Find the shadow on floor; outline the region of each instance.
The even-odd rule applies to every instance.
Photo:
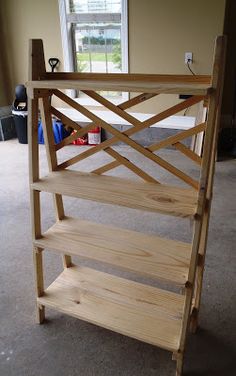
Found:
[[[188,376],[232,376],[236,375],[236,367],[235,363],[236,355],[236,350],[235,346],[231,343],[227,343],[225,337],[222,338],[218,337],[216,333],[213,333],[200,327],[195,335],[190,335],[188,343],[186,356],[185,359],[185,367],[186,371],[183,375]]]

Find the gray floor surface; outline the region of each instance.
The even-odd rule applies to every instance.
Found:
[[[31,247],[28,177],[28,147],[13,140],[0,143],[0,376],[7,376],[131,376],[174,376],[176,362],[172,362],[170,353],[155,347],[81,321],[49,309],[46,310],[47,322],[41,326],[35,323],[35,307],[34,282]],[[200,328],[197,335],[189,335],[184,367],[185,375],[230,376],[236,375],[236,277],[235,273],[236,213],[235,191],[236,187],[236,160],[217,162],[213,202],[205,271],[200,321]],[[189,240],[189,222],[136,210],[110,206],[66,197],[65,202],[66,213],[101,223],[111,223],[118,226],[183,240]],[[50,283],[62,269],[61,260],[58,255],[45,252],[46,284]],[[166,159],[174,159],[176,165],[197,177],[197,168],[171,149],[161,153]],[[43,217],[45,229],[54,221],[52,201],[50,194],[43,194]],[[154,164],[143,161],[141,165],[150,173],[166,182],[178,182],[162,172],[154,172]],[[100,164],[95,156],[81,163],[81,169],[89,170]],[[123,276],[127,274],[99,264],[79,260],[80,263],[116,273]],[[139,157],[132,151],[126,147],[119,146],[119,151],[134,161]],[[46,171],[45,147],[41,145],[42,173]],[[70,146],[65,150],[68,155],[79,150],[77,146]],[[116,176],[124,173],[128,176],[132,176],[123,168],[117,168]],[[110,157],[101,154],[102,161],[108,161]],[[133,274],[133,280],[140,280]]]

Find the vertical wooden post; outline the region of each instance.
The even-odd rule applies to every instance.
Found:
[[[209,173],[208,182],[206,193],[206,198],[207,200],[204,211],[203,216],[202,228],[200,241],[198,254],[201,256],[201,263],[197,266],[195,282],[194,298],[192,308],[192,312],[190,320],[190,333],[196,333],[198,325],[200,305],[201,301],[201,293],[202,289],[205,259],[207,243],[208,233],[210,214],[212,194],[213,186],[213,182],[215,166],[216,151],[217,147],[218,133],[220,118],[220,110],[218,107],[217,112],[216,126],[213,139],[213,145],[211,157]]]
[[[41,219],[40,196],[40,192],[31,188],[31,184],[39,179],[39,159],[38,136],[38,99],[33,99],[33,93],[28,93],[28,141],[29,163],[29,180],[30,186],[31,216],[32,236],[33,240],[42,237],[41,230]],[[42,41],[36,39],[33,43],[32,39],[29,44],[29,72],[28,74],[29,80],[36,80],[41,78],[44,76],[45,70]],[[42,262],[42,254],[35,256],[35,249],[33,249],[34,254],[35,276],[37,296],[42,295],[44,291],[43,285]],[[38,322],[42,323],[45,318],[45,310],[43,306],[37,307],[37,314]]]
[[[197,266],[195,284],[194,298],[190,323],[190,331],[195,334],[198,324],[201,295],[203,280],[204,267],[208,233],[210,212],[212,195],[214,175],[218,136],[221,112],[221,107],[223,87],[224,73],[226,49],[226,38],[222,36],[218,42],[218,52],[216,47],[214,67],[213,65],[213,74],[212,85],[217,91],[215,95],[215,128],[211,131],[212,147],[208,150],[209,156],[209,161],[206,167],[205,176],[202,174],[206,182],[206,201],[203,214],[202,223],[202,228],[198,252],[202,259],[201,264]]]
[[[29,180],[30,184],[38,180],[39,176],[39,164],[38,141],[38,99],[29,99],[28,104],[28,137],[29,159]],[[40,192],[32,189],[30,185],[31,216],[32,236],[33,239],[37,239],[41,237],[41,220],[40,197]],[[42,296],[44,291],[43,285],[42,262],[42,250],[36,254],[34,249],[35,280],[36,286],[37,296]],[[45,318],[45,308],[42,306],[37,306],[37,319],[39,323],[43,322]]]
[[[50,108],[49,95],[48,97],[44,97],[40,99],[40,106],[42,122],[46,150],[49,169],[51,171],[55,171],[57,168],[57,157],[55,147],[51,115]],[[63,219],[65,217],[62,196],[58,194],[53,194],[56,216],[57,220]],[[72,265],[71,256],[67,255],[63,255],[63,263],[64,267],[69,267]]]
[[[28,76],[30,81],[35,80],[40,80],[46,78],[46,71],[44,54],[43,43],[41,39],[30,40],[29,53],[30,58],[29,65],[29,72]],[[46,105],[46,111],[45,118],[43,122],[44,125],[46,120],[49,125],[46,132],[44,128],[45,145],[47,152],[48,163],[51,170],[55,170],[57,165],[56,153],[54,147],[54,141],[52,128],[51,123],[51,117],[49,109],[49,101],[47,105],[48,98],[44,98],[44,105]],[[62,219],[64,216],[64,212],[63,203],[61,195],[53,195],[56,214],[57,219]],[[38,132],[38,109],[32,108],[32,116],[34,116],[34,130],[35,134]],[[34,156],[37,149],[37,159],[38,157],[38,143],[36,135],[34,135],[33,143],[31,149],[29,148],[30,153]],[[71,257],[66,254],[63,258],[63,264],[65,268],[71,266]],[[38,193],[34,191],[32,194],[32,205],[35,206],[35,203],[39,201]],[[36,174],[37,169],[32,164],[32,173]],[[30,130],[29,136],[29,140],[32,137],[31,130]],[[35,224],[32,222],[33,228]],[[36,116],[37,118],[37,126],[36,123]],[[51,142],[45,142],[49,140]]]
[[[178,353],[177,357],[176,358],[176,376],[182,376],[183,368],[183,353]]]
[[[36,293],[37,297],[39,297],[43,296],[44,292],[43,268],[43,264],[42,255],[43,249],[36,247],[34,250],[34,259],[35,277]],[[41,305],[37,304],[37,320],[40,325],[45,319],[45,307]]]
[[[28,77],[29,81],[44,79],[46,75],[46,71],[45,62],[44,56],[43,43],[41,39],[36,39],[32,40],[32,38],[29,43],[29,58],[30,56],[29,62],[29,66]]]
[[[201,133],[195,134],[192,138],[192,140],[190,149],[200,156],[202,155],[203,143],[204,136],[204,132],[199,132]],[[206,121],[207,113],[207,107],[205,106],[205,102],[203,99],[198,105],[198,109],[196,117],[195,124],[196,125],[203,123]]]
[[[204,149],[199,189],[197,212],[195,219],[189,272],[185,292],[185,298],[184,311],[181,335],[179,346],[179,353],[183,354],[185,346],[188,327],[190,322],[190,314],[192,307],[194,284],[196,280],[196,274],[198,258],[201,241],[206,245],[206,239],[208,226],[209,208],[209,201],[208,194],[212,189],[213,178],[212,169],[214,166],[215,159],[211,159],[216,147],[216,139],[215,135],[217,131],[217,116],[220,107],[222,88],[222,78],[224,70],[224,66],[226,45],[226,39],[223,37],[218,37],[216,41],[215,50],[212,80],[212,91],[209,95],[209,108],[204,145]],[[182,370],[180,369],[182,361],[177,361],[176,375],[181,375]],[[196,284],[198,290],[197,294],[201,295],[201,287],[202,283]],[[212,179],[208,179],[211,175]]]
[[[30,187],[31,215],[32,237],[33,239],[37,239],[41,237],[41,223],[40,200],[40,192],[31,188],[31,184],[39,179],[39,161],[38,138],[38,99],[33,99],[28,95],[29,98],[28,103],[28,138],[29,160],[29,179]],[[42,250],[33,249],[35,273],[36,296],[42,296],[44,292],[42,268]],[[37,71],[37,65],[34,63],[38,56],[36,45],[40,48],[40,44],[37,40],[33,46],[32,40],[29,47],[30,48],[29,75],[29,79],[34,79],[41,74]],[[37,306],[37,321],[41,324],[45,318],[45,308],[42,306]]]
[[[52,122],[50,111],[49,101],[49,97],[44,97],[40,99],[40,105],[41,115],[45,145],[46,150],[49,169],[49,171],[55,171],[57,168],[57,158],[55,148],[53,131]],[[62,197],[61,195],[55,194],[54,196],[53,194],[57,219],[63,219],[65,215],[64,216],[64,211]]]
[[[28,99],[28,140],[29,162],[29,180],[30,186],[34,182],[38,180],[39,176],[39,162],[38,139],[38,99]],[[41,236],[41,226],[40,203],[40,193],[30,188],[31,212],[32,235],[33,239],[35,239]]]
[[[204,268],[205,258],[205,254],[207,242],[208,228],[209,224],[210,206],[209,208],[210,202],[209,204],[204,211],[202,225],[201,235],[198,254],[201,255],[201,261],[200,265],[197,265],[195,281],[194,296],[193,300],[192,311],[190,319],[190,331],[191,333],[195,333],[197,329],[198,325],[198,320],[200,304],[202,287],[203,279]]]
[[[184,354],[180,352],[176,353],[173,353],[172,356],[172,360],[176,361],[176,376],[182,376],[183,368],[183,362]]]

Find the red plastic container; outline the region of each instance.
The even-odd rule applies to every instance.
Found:
[[[88,143],[88,139],[87,135],[82,136],[84,137],[80,137],[73,141],[72,143],[75,145],[87,145]],[[75,131],[71,134],[75,134],[77,132]]]
[[[88,145],[97,145],[101,143],[101,128],[99,127],[97,127],[89,131],[88,132]]]

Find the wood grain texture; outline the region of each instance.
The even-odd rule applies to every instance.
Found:
[[[124,110],[132,107],[140,103],[142,103],[154,97],[159,94],[143,93],[141,94],[136,96],[118,105],[118,107]]]
[[[30,184],[35,181],[39,180],[39,159],[38,136],[38,99],[33,100],[29,99],[28,104],[28,138],[29,160],[29,182]],[[39,192],[30,189],[30,203],[31,219],[32,239],[34,239],[41,236],[41,217],[40,200],[40,196]]]
[[[201,132],[192,137],[192,141],[191,150],[193,151],[200,156],[202,155],[203,145],[204,136],[204,132]],[[195,125],[206,122],[207,118],[207,100],[203,100],[205,101],[200,102],[198,106],[198,109],[195,121]]]
[[[68,248],[70,250],[70,254],[107,263],[151,277],[175,283],[180,285],[184,285],[187,279],[191,248],[191,244],[170,240],[153,235],[149,235],[133,231],[76,219],[67,217],[63,220],[59,221],[43,234],[42,239],[37,239],[34,243],[36,247],[41,247],[63,252]]]
[[[179,346],[179,339],[183,309],[183,296],[131,281],[87,268],[77,267],[73,267],[64,270],[62,274],[46,289],[44,296],[38,298],[38,302],[44,305],[58,310],[78,318],[114,331],[163,348],[172,351],[177,351]]]
[[[180,351],[184,351],[192,306],[193,294],[193,288],[196,278],[196,274],[199,248],[202,236],[207,236],[207,226],[203,229],[203,224],[204,212],[208,204],[207,191],[212,189],[213,177],[211,170],[214,169],[215,156],[213,152],[216,148],[216,139],[215,135],[219,124],[219,117],[217,116],[220,112],[222,93],[225,61],[226,47],[226,36],[221,36],[216,39],[215,48],[213,69],[212,78],[212,86],[213,88],[209,97],[209,108],[207,120],[207,126],[204,143],[200,181],[199,197],[198,198],[197,217],[195,218],[191,257],[188,280],[189,282],[189,288],[186,288],[186,297],[184,305],[184,313],[182,327],[182,331],[180,343]],[[208,210],[208,215],[210,214]]]
[[[211,75],[194,75],[159,74],[154,74],[132,73],[89,73],[67,72],[55,72],[53,73],[49,72],[45,74],[47,79],[56,80],[97,80],[112,81],[116,82],[125,80],[129,82],[134,80],[146,82],[154,82],[187,83],[195,83],[211,85]]]
[[[203,187],[205,179],[205,190],[201,193],[198,211],[202,216],[200,234],[199,233],[200,239],[198,249],[198,255],[202,255],[202,264],[196,266],[194,300],[193,309],[194,315],[191,319],[190,328],[193,332],[197,329],[203,279],[205,257],[207,242],[211,203],[214,177],[216,154],[217,147],[218,133],[220,123],[222,98],[223,88],[224,70],[226,58],[226,52],[227,40],[226,36],[221,36],[216,39],[214,64],[213,65],[213,72],[212,79],[215,90],[209,100],[209,117],[208,115],[209,128],[204,141],[205,145],[203,155],[203,161],[204,165],[202,170],[201,183]],[[195,250],[194,248],[192,253],[194,258]],[[194,263],[192,261],[191,269]],[[194,242],[193,247],[196,243],[198,242]],[[192,271],[190,268],[190,274]]]
[[[75,73],[46,73],[43,52],[42,41],[31,42],[31,64],[28,87],[28,96],[32,98],[42,97],[42,115],[50,174],[40,180],[38,174],[38,155],[30,158],[30,175],[32,212],[36,214],[40,210],[39,191],[52,192],[57,199],[56,206],[60,208],[61,194],[105,203],[194,219],[193,234],[191,245],[103,225],[89,223],[58,215],[58,221],[41,237],[40,232],[40,214],[33,222],[35,238],[34,245],[39,251],[45,247],[63,253],[69,246],[71,254],[106,263],[154,278],[185,285],[184,291],[185,295],[173,293],[82,267],[76,267],[69,263],[71,256],[66,256],[65,260],[70,268],[66,269],[49,287],[44,293],[43,288],[41,254],[36,253],[35,262],[38,301],[40,321],[44,316],[44,305],[76,317],[163,348],[172,351],[177,362],[176,375],[181,376],[183,369],[183,358],[192,307],[198,314],[199,309],[211,200],[218,126],[220,115],[220,110],[226,41],[224,36],[216,39],[216,45],[212,76]],[[75,138],[72,136],[55,148],[51,126],[51,112],[57,110],[50,107],[47,96],[53,94],[91,120],[95,124],[107,130],[113,137],[94,147],[57,165],[56,151]],[[171,116],[201,101],[207,102],[208,115],[205,123],[206,110],[199,113],[196,127],[145,148],[134,141],[130,136]],[[198,190],[173,187],[152,182],[152,178],[110,147],[118,141],[122,141],[140,153]],[[160,93],[180,94],[192,94],[190,98],[155,115],[142,122],[134,118],[133,114],[127,114],[124,110]],[[97,116],[57,89],[81,89],[125,121],[130,122],[134,126],[121,133],[103,119]],[[200,184],[153,153],[159,149],[168,145],[172,145],[201,166]],[[102,150],[112,156],[116,160],[96,169],[93,173],[83,173],[64,169]],[[137,92],[143,93],[130,100],[115,106],[94,92],[99,90]],[[98,175],[122,164],[149,182],[142,183],[109,176]],[[29,147],[31,153],[38,152],[37,139],[37,102],[30,101],[29,110],[30,138],[34,138]],[[192,151],[188,149],[181,143],[183,138],[197,134]],[[82,134],[86,128],[81,129],[68,117],[61,115],[66,123]],[[203,131],[205,131],[203,156],[201,160],[201,147],[196,145],[203,139]]]
[[[116,141],[121,141],[128,145],[147,158],[151,160],[165,169],[170,173],[174,175],[187,184],[193,187],[197,190],[198,188],[198,182],[165,160],[155,154],[129,137],[125,133],[126,132],[121,132],[111,125],[78,103],[67,97],[62,93],[57,91],[56,95],[63,100],[63,97],[67,103],[77,108],[80,113],[87,117],[99,127],[103,128],[114,136]],[[60,168],[64,168],[69,166],[74,163],[74,159],[66,161],[59,166]],[[136,126],[135,129],[141,130],[144,124],[136,120],[136,122],[133,121]],[[118,108],[104,99],[102,102],[111,109]],[[92,97],[100,101],[100,96],[95,93]],[[123,117],[125,112],[119,109],[118,113]],[[104,146],[105,142],[99,145]],[[129,116],[127,114],[124,116]]]
[[[193,216],[196,212],[197,198],[197,192],[192,189],[174,187],[166,185],[145,182],[145,183],[127,180],[121,178],[109,176],[102,176],[94,174],[68,170],[54,171],[47,176],[32,184],[33,188],[38,190],[87,199],[89,200],[123,206],[137,209],[183,217]]]
[[[36,297],[40,297],[44,295],[44,284],[43,267],[42,250],[44,250],[40,247],[34,247],[33,254],[34,265],[35,273],[35,279]],[[40,325],[44,322],[45,318],[45,310],[44,306],[38,304],[37,309],[37,321]]]
[[[29,44],[29,56],[28,75],[28,79],[31,80],[38,80],[42,79],[46,77],[46,71],[44,53],[43,44],[42,40],[38,39],[34,39],[34,40],[30,39]]]
[[[51,112],[51,108],[49,100],[49,97],[44,97],[40,99],[39,100],[40,106],[40,110],[42,122],[43,132],[44,136],[47,159],[49,170],[52,171],[57,169],[57,158],[55,150],[55,142],[54,138],[52,121]]]
[[[82,128],[79,124],[72,120],[67,116],[55,108],[51,106],[51,111],[53,115],[54,115],[62,121],[63,125],[72,128],[77,131],[76,132],[76,133],[69,136],[68,136],[61,141],[57,144],[54,147],[56,151],[60,150],[60,149],[69,144],[76,139],[85,135],[89,130],[94,129],[95,125],[94,123],[91,123],[83,127]]]
[[[52,120],[50,109],[51,109],[49,98],[45,97],[40,100],[40,107],[42,122],[43,131],[45,143],[45,146],[49,171],[53,171],[57,169],[57,157],[55,149],[55,144],[53,131]],[[55,210],[57,219],[62,219],[64,216],[64,211],[63,200],[61,195],[53,194]]]
[[[169,146],[174,145],[174,144],[183,140],[189,137],[199,133],[199,132],[203,132],[206,128],[206,123],[202,123],[190,129],[179,132],[176,134],[158,142],[158,143],[153,144],[147,148],[152,151],[156,151]]]
[[[83,92],[88,96],[96,101],[106,108],[114,113],[134,126],[138,126],[137,127],[142,125],[142,122],[140,121],[129,113],[125,111],[119,106],[114,105],[112,102],[108,101],[108,100],[97,93],[93,91],[88,91],[84,90]]]
[[[121,163],[117,160],[113,161],[107,164],[95,169],[90,172],[93,173],[100,175],[117,167],[120,166]]]
[[[159,150],[168,146],[175,145],[181,140],[183,140],[188,137],[198,134],[200,131],[202,134],[206,127],[206,123],[202,123],[192,128],[178,133],[163,140],[151,145],[145,148],[153,152]],[[101,174],[109,171],[116,167],[117,167],[122,163],[116,162],[111,162],[97,169],[92,171],[93,172],[99,174]],[[194,161],[199,161],[196,163],[200,164],[201,158],[197,156],[196,155],[195,153],[190,151],[190,153],[189,154],[187,150],[188,156],[192,159],[194,158]],[[182,147],[181,150],[183,149]]]
[[[43,263],[42,254],[43,248],[41,247],[34,247],[33,253],[34,257],[35,276],[35,281],[36,293],[38,297],[42,296],[44,292],[44,287],[43,268]]]
[[[36,190],[32,189],[30,189],[30,200],[31,218],[32,238],[32,239],[36,239],[41,237],[42,232],[41,227],[41,207],[40,192]]]
[[[51,107],[49,99],[50,98],[44,97],[40,99],[41,107],[41,112],[43,131],[44,135],[45,145],[49,170],[49,171],[53,171],[57,169],[57,157],[55,147],[55,143],[52,122],[51,111]],[[55,211],[56,217],[58,220],[64,218],[65,215],[63,202],[62,195],[55,193],[53,196]],[[70,256],[65,254],[62,258],[63,258],[63,266],[70,267],[72,263]]]
[[[107,153],[118,161],[119,163],[118,165],[122,164],[138,176],[144,180],[148,182],[157,183],[159,184],[159,182],[151,176],[145,172],[140,168],[134,164],[129,160],[125,157],[118,153],[118,152],[111,148],[106,148],[105,151]]]
[[[95,123],[90,124],[83,128],[82,128],[69,118],[51,106],[52,113],[62,120],[64,124],[72,127],[77,130],[76,134],[70,136],[64,139],[58,144],[55,147],[56,150],[58,150],[72,142],[75,139],[82,136],[95,126]],[[153,182],[157,182],[155,179],[136,166],[126,158],[122,156],[117,152],[110,148],[103,149],[104,151],[116,159],[122,164],[146,181]],[[85,91],[83,92],[94,99],[98,100],[102,104],[107,106],[107,108],[111,108],[113,112],[114,112],[128,121],[132,122],[134,126],[139,126],[143,124],[134,118],[134,117],[130,115],[120,108],[114,105],[110,102],[104,99],[96,93]]]
[[[117,81],[107,80],[91,80],[87,79],[77,80],[51,80],[31,81],[27,82],[27,87],[32,90],[35,88],[50,89],[54,88],[61,89],[70,89],[87,90],[102,91],[100,90],[109,91],[141,92],[156,93],[174,94],[203,95],[207,95],[210,88],[211,88],[210,84],[203,83],[181,82],[178,83],[174,82],[164,82],[143,81],[141,76],[139,80],[132,81],[122,80]]]
[[[185,145],[182,143],[178,142],[174,144],[174,147],[186,156],[197,164],[201,166],[201,164],[202,160],[200,156],[194,152]]]
[[[153,116],[142,123],[142,125],[128,129],[123,132],[119,132],[124,142],[128,141],[133,142],[128,137],[124,138],[124,136],[130,136],[166,118],[175,114],[184,109],[197,103],[203,99],[203,97],[194,96],[165,110],[160,113]],[[68,167],[110,146],[118,141],[116,136],[104,141],[100,144],[65,161],[58,166],[61,169]],[[87,117],[96,122],[97,118],[99,122],[99,126],[103,126],[101,123],[102,120],[89,112],[89,111],[72,99],[66,96],[65,94],[58,90],[55,90],[54,93],[56,96],[76,110],[82,111],[83,115]],[[156,156],[151,155],[152,159],[155,159],[163,165],[162,160]],[[149,151],[154,151],[150,148],[143,152],[148,153],[150,158],[150,155]],[[188,179],[185,174],[181,174],[182,178]],[[110,125],[105,122],[103,122],[106,128]],[[167,162],[167,167],[171,167],[169,165]],[[114,134],[114,129],[112,129],[112,130]],[[137,145],[135,142],[135,148]],[[193,181],[192,183],[196,185]],[[176,171],[177,173],[180,171]]]

